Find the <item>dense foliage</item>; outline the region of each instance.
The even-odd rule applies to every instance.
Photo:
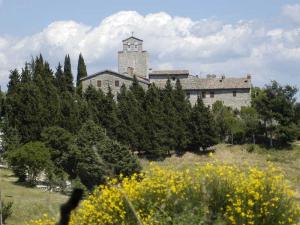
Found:
[[[85,224],[110,225],[126,224],[131,225],[139,224],[164,225],[171,224],[178,225],[187,224],[191,225],[202,224],[221,224],[228,225],[241,224],[264,225],[274,225],[283,224],[288,225],[297,224],[300,217],[300,210],[293,198],[294,193],[287,185],[279,171],[271,165],[265,171],[252,167],[243,170],[230,165],[214,163],[203,166],[197,166],[192,169],[177,171],[173,168],[163,168],[156,166],[151,166],[149,170],[141,175],[134,175],[130,178],[126,178],[119,184],[113,179],[107,185],[103,185],[98,188],[85,200],[81,204],[80,208],[72,214],[70,224],[80,225]],[[55,225],[54,221],[48,218],[31,221],[31,225]]]
[[[66,179],[79,180],[90,189],[97,184],[105,182],[105,176],[114,176],[120,174],[128,175],[141,170],[134,154],[137,153],[152,159],[161,159],[175,152],[179,154],[189,150],[196,151],[210,147],[218,142],[243,143],[258,143],[278,147],[289,144],[296,138],[300,136],[300,106],[295,100],[296,88],[289,86],[281,86],[275,81],[263,88],[253,88],[252,93],[252,105],[238,110],[224,106],[222,102],[217,101],[212,107],[205,106],[200,96],[195,105],[191,105],[179,81],[167,81],[164,89],[159,89],[152,83],[146,91],[141,87],[135,76],[130,87],[122,86],[119,95],[113,96],[110,87],[107,93],[90,85],[83,94],[80,79],[87,77],[87,70],[81,53],[78,62],[76,88],[73,83],[73,78],[70,56],[66,56],[63,65],[59,64],[54,72],[41,55],[26,64],[21,71],[15,70],[11,71],[6,95],[1,92],[0,97],[0,112],[2,120],[1,127],[4,133],[2,140],[2,146],[12,165],[16,168],[13,160],[18,148],[24,150],[23,145],[34,142],[42,142],[49,151],[52,168],[49,174],[49,180],[56,182]],[[24,175],[18,173],[15,169],[21,180],[25,179]]]

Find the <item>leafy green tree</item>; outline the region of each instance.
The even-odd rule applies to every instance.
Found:
[[[74,91],[73,80],[73,76],[72,72],[70,56],[68,55],[65,56],[64,65],[64,72],[63,70],[64,77],[66,88],[69,92],[73,93]]]
[[[136,156],[133,155],[128,147],[108,138],[107,138],[100,142],[99,142],[97,146],[98,152],[101,157],[104,161],[108,168],[114,176],[118,176],[121,174],[125,176],[129,176],[133,174],[133,173],[137,173],[141,171],[141,167]]]
[[[77,72],[77,77],[76,84],[77,92],[80,96],[82,93],[82,86],[80,80],[81,79],[85,77],[87,77],[87,71],[83,56],[82,55],[81,53],[80,53],[78,61]]]
[[[42,172],[48,170],[51,165],[50,153],[48,148],[41,142],[29,142],[19,148],[9,152],[8,155],[8,161],[14,172],[18,177],[20,181],[27,181],[31,183],[35,183],[38,175]]]
[[[212,109],[212,111],[213,113],[216,131],[218,135],[220,141],[225,141],[226,137],[228,137],[229,134],[230,136],[230,129],[231,125],[230,123],[232,119],[233,115],[231,109],[228,107],[224,105],[222,101],[217,101],[213,104]]]
[[[259,119],[258,114],[255,108],[251,107],[242,107],[241,110],[240,115],[244,125],[246,136],[250,137],[252,139],[252,143],[255,144],[256,142],[256,135],[259,124]]]
[[[214,122],[213,117],[208,107],[205,106],[201,98],[199,96],[194,107],[192,108],[189,121],[189,134],[191,138],[190,146],[193,148],[191,149],[198,150],[200,146],[204,149],[211,146],[216,144],[217,142],[217,136],[215,130],[215,126]]]
[[[295,96],[297,92],[296,88],[288,85],[282,86],[275,81],[272,81],[270,85],[266,85],[266,87],[262,89],[257,91],[255,96],[252,100],[252,103],[258,113],[260,118],[263,122],[263,129],[265,136],[269,138],[269,146],[273,148],[273,138],[277,139],[278,144],[283,145],[289,144],[294,138],[292,134],[296,131],[292,131],[294,126],[293,120],[294,118],[294,106],[296,101]],[[281,136],[279,131],[284,131],[285,135]],[[289,138],[286,136],[290,136]]]
[[[51,159],[56,167],[63,169],[67,173],[68,173],[71,178],[72,179],[76,178],[77,174],[76,175],[76,170],[78,159],[80,154],[78,149],[75,145],[75,139],[71,133],[64,129],[59,127],[50,127],[43,130],[42,135],[42,139],[46,146],[50,149]]]

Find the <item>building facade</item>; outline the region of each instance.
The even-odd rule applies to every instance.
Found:
[[[143,50],[143,41],[133,36],[122,41],[123,45],[123,50],[118,52],[118,73],[110,70],[104,70],[86,77],[81,80],[83,89],[84,91],[90,84],[97,88],[101,88],[105,92],[107,92],[109,86],[111,89],[113,94],[116,96],[123,84],[128,87],[131,85],[134,75],[142,87],[146,90],[151,83],[153,83],[160,88],[164,88],[168,79],[170,79],[171,84],[175,85],[176,80],[179,79],[183,88],[186,92],[188,98],[192,105],[196,103],[198,97],[202,98],[204,103],[210,106],[215,102],[219,100],[228,106],[239,109],[244,106],[249,106],[251,99],[250,91],[251,89],[251,76],[249,75],[242,77],[230,77],[211,75],[207,75],[205,78],[191,75],[188,70],[149,70],[148,59],[149,61],[148,52]]]

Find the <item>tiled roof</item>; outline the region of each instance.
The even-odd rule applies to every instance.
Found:
[[[81,79],[81,81],[90,79],[94,77],[98,76],[102,74],[111,74],[115,76],[121,77],[125,79],[128,79],[132,80],[133,78],[134,77],[127,74],[121,74],[111,70],[104,70],[99,72],[98,72],[88,76]],[[149,84],[149,80],[141,77],[140,76],[136,76],[138,81],[146,84]]]
[[[204,78],[200,78],[196,76],[190,76],[186,79],[180,79],[181,84],[183,89],[188,90],[192,90],[221,89],[246,89],[251,88],[251,78],[249,77],[240,78],[230,77],[226,77]],[[165,84],[165,80],[161,80],[159,81],[155,80],[155,85],[160,88],[164,88]]]
[[[157,70],[155,71],[151,71],[149,74],[149,76],[154,75],[188,75],[189,73],[189,71],[187,70]]]

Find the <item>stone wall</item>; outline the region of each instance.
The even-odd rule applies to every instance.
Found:
[[[132,67],[134,69],[133,72],[135,75],[140,76],[146,78],[148,78],[148,53],[145,51],[122,51],[118,52],[118,72],[122,74],[127,73],[128,69],[128,67]]]
[[[212,106],[217,100],[221,101],[227,106],[234,108],[239,109],[243,106],[250,106],[251,102],[251,100],[250,89],[226,89],[224,90],[188,90],[186,91],[190,101],[193,106],[196,103],[198,96],[202,97],[204,104],[208,106]],[[206,96],[204,99],[202,96],[202,92],[205,92]],[[236,96],[232,96],[234,91],[236,92]],[[211,97],[211,92],[213,92],[213,97]]]
[[[106,93],[107,93],[109,85],[111,89],[114,96],[117,96],[117,93],[120,92],[120,89],[123,84],[127,87],[131,86],[132,82],[132,79],[121,76],[115,74],[107,73],[103,73],[101,74],[93,77],[89,79],[83,80],[82,83],[83,91],[84,91],[89,87],[87,86],[92,85],[97,89],[101,88],[103,92]],[[140,85],[146,90],[148,88],[148,84],[141,82],[140,81]],[[99,80],[101,83],[101,87],[100,86],[99,88],[97,84]],[[119,84],[117,87],[116,84],[119,83]]]

